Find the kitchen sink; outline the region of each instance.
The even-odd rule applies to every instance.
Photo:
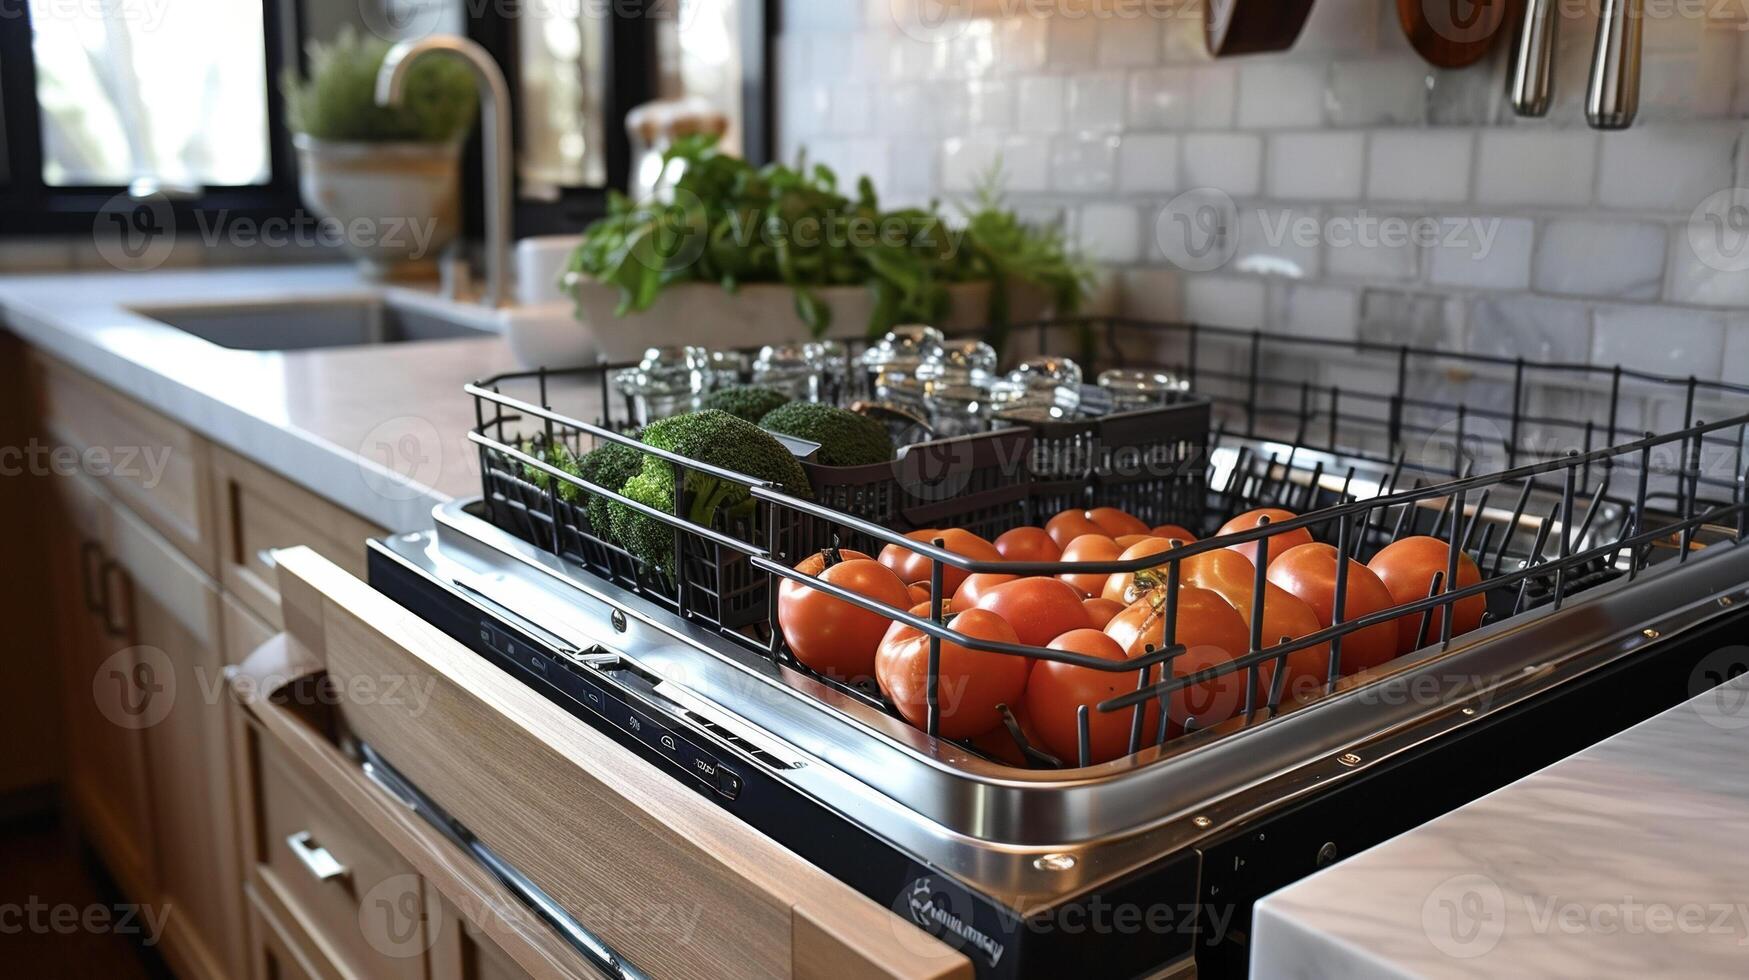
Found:
[[[377,299],[334,300],[138,308],[133,311],[225,348],[256,351],[306,350],[482,337],[495,332],[487,311],[435,305],[428,309]]]

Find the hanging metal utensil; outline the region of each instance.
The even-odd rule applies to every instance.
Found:
[[[1558,0],[1527,0],[1514,46],[1514,57],[1508,77],[1510,102],[1516,115],[1523,117],[1544,117],[1552,104],[1553,79],[1553,56],[1557,26],[1556,9]]]
[[[1639,102],[1641,46],[1642,42],[1642,0],[1603,0],[1598,33],[1593,55],[1586,107],[1587,120],[1592,128],[1607,130],[1627,129],[1634,122]]]

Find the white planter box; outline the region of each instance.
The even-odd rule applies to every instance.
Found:
[[[589,282],[580,289],[575,319],[546,316],[509,318],[505,329],[514,354],[524,366],[559,368],[606,362],[636,361],[646,349],[659,346],[691,345],[718,349],[748,347],[812,339],[809,331],[795,313],[793,289],[782,284],[750,284],[732,294],[711,283],[688,283],[666,288],[648,311],[615,317],[618,291]],[[818,297],[833,310],[828,336],[839,339],[864,337],[874,301],[868,288],[847,286],[816,290]],[[989,283],[969,283],[950,287],[950,312],[944,321],[933,325],[948,331],[974,328],[988,322]],[[1019,291],[1011,304],[1016,322],[1041,316],[1042,304],[1020,298],[1031,291]]]

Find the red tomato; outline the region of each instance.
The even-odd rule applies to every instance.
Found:
[[[1337,562],[1336,547],[1322,543],[1311,543],[1295,547],[1276,559],[1267,570],[1268,580],[1293,594],[1310,606],[1324,628],[1334,623]],[[1348,675],[1383,664],[1397,655],[1398,629],[1396,621],[1387,621],[1343,636],[1341,673]],[[1357,561],[1349,559],[1343,614],[1344,620],[1348,621],[1386,609],[1394,604],[1389,591],[1375,573]]]
[[[998,586],[1018,580],[1020,576],[995,573],[976,573],[967,577],[953,594],[952,601],[954,608],[965,609],[977,605],[979,598]]]
[[[876,650],[894,620],[807,586],[785,582],[794,588],[780,589],[777,618],[786,642],[796,658],[816,671],[844,680],[853,680],[873,674]],[[890,570],[869,558],[845,560],[823,570],[816,578],[888,605],[903,608],[910,606],[908,590]]]
[[[911,606],[927,602],[932,598],[928,583],[916,583],[908,586]]]
[[[1134,582],[1135,573],[1111,573],[1100,593],[1103,598],[1122,604],[1131,601],[1128,593]],[[1125,547],[1119,556],[1119,560],[1130,560],[1162,553],[1171,549],[1172,545],[1170,541],[1150,536],[1137,543]],[[1163,570],[1165,566],[1158,566]]]
[[[1121,602],[1101,597],[1084,599],[1083,604],[1090,617],[1093,628],[1103,630],[1115,616],[1122,612],[1125,607]]]
[[[1147,534],[1127,534],[1114,537],[1119,546],[1126,549],[1144,541],[1153,540],[1152,536]]]
[[[927,543],[942,539],[944,550],[980,561],[1001,561],[1002,557],[991,543],[972,533],[959,528],[921,530],[908,533],[906,538]],[[906,584],[927,583],[931,580],[933,562],[928,557],[900,546],[889,544],[881,552],[879,561],[893,570]],[[955,592],[970,572],[944,563],[942,567],[944,591],[948,594]]]
[[[1045,530],[1054,543],[1065,549],[1075,538],[1088,534],[1107,534],[1101,526],[1088,517],[1087,512],[1082,510],[1066,510],[1051,518],[1045,526]]]
[[[1223,549],[1203,553],[1183,560],[1180,575],[1181,584],[1223,593],[1237,589],[1252,589],[1255,583],[1255,567],[1248,557],[1232,549]]]
[[[1019,527],[1006,532],[995,540],[994,545],[1001,556],[1008,561],[1027,562],[1054,562],[1060,558],[1061,548],[1044,529],[1033,527]]]
[[[1194,543],[1199,539],[1180,525],[1172,524],[1165,524],[1155,528],[1150,532],[1152,536],[1163,538],[1170,540],[1175,539],[1179,540],[1186,544]]]
[[[1145,535],[1149,533],[1148,525],[1124,511],[1111,507],[1100,507],[1088,511],[1086,517],[1099,526],[1106,535],[1116,538],[1122,535],[1138,534]]]
[[[1267,517],[1270,524],[1277,524],[1299,516],[1289,511],[1277,508],[1259,508],[1233,518],[1221,527],[1216,536],[1250,530],[1258,526],[1260,518]],[[1294,530],[1275,534],[1266,539],[1268,543],[1266,564],[1270,563],[1290,548],[1313,541],[1310,531],[1303,527]],[[1257,541],[1229,546],[1231,550],[1241,553],[1254,563],[1257,559]]]
[[[826,549],[812,554],[794,566],[795,570],[810,577],[817,577],[827,566],[827,559],[830,549]],[[851,549],[838,549],[838,561],[845,561],[855,559],[873,560],[873,556]],[[802,588],[806,587],[785,578],[779,589]]]
[[[1090,763],[1097,764],[1126,756],[1135,710],[1098,711],[1098,703],[1136,689],[1138,672],[1110,672],[1044,660],[1038,660],[1025,693],[1024,705],[1043,748],[1071,767],[1078,762],[1079,744],[1078,707],[1088,705]],[[1050,649],[1071,652],[1110,661],[1126,661],[1125,650],[1107,634],[1093,629],[1080,629],[1060,635],[1050,643]],[[1144,737],[1150,745],[1158,725],[1159,709],[1157,703],[1147,705],[1143,725]]]
[[[1117,559],[1123,551],[1112,538],[1101,534],[1087,534],[1076,538],[1065,548],[1061,560],[1066,563],[1089,562],[1109,562]],[[1088,596],[1101,594],[1110,573],[1090,573],[1064,573],[1058,577]]]
[[[1296,639],[1318,631],[1324,626],[1309,605],[1285,590],[1266,581],[1259,647],[1266,648],[1280,644],[1284,638]],[[1330,644],[1322,643],[1289,654],[1281,704],[1289,704],[1321,692],[1327,680]],[[1244,621],[1249,637],[1255,591],[1254,582],[1223,580],[1218,588],[1210,587],[1231,604]],[[1268,695],[1266,684],[1259,695]]]
[[[1180,587],[1175,624],[1175,641],[1187,648],[1172,661],[1172,677],[1182,677],[1229,662],[1248,651],[1248,633],[1243,619],[1219,594],[1205,589]],[[1174,692],[1170,697],[1169,718],[1178,729],[1192,716],[1202,728],[1227,720],[1243,710],[1249,671],[1235,671]],[[1129,606],[1104,629],[1133,658],[1142,656],[1150,645],[1157,649],[1164,644],[1164,588]],[[1274,668],[1266,663],[1259,671],[1260,691],[1266,691]]]
[[[1442,576],[1441,590],[1473,586],[1481,582],[1480,570],[1468,555],[1460,553],[1456,585],[1443,581],[1450,553],[1449,542],[1428,536],[1414,536],[1397,541],[1380,551],[1368,565],[1389,591],[1395,606],[1428,598],[1435,573]],[[1417,637],[1418,624],[1427,613],[1419,612],[1398,618],[1398,653],[1407,653],[1439,641],[1443,626],[1444,608],[1433,609],[1424,637]],[[1486,609],[1486,599],[1481,595],[1475,595],[1455,603],[1452,633],[1454,637],[1478,628]]]
[[[938,698],[940,735],[947,738],[972,738],[1002,724],[997,704],[1016,705],[1025,689],[1031,663],[1028,658],[973,650],[946,640],[940,646]],[[881,642],[874,669],[880,687],[906,721],[919,728],[926,728],[927,716],[926,692],[929,652],[928,635],[896,621]],[[1001,616],[984,609],[970,609],[952,618],[951,629],[969,638],[1010,643],[1019,642],[1014,630]]]
[[[1014,630],[1021,643],[1031,646],[1044,646],[1063,633],[1089,627],[1092,622],[1083,604],[1081,595],[1067,583],[1048,577],[1029,577],[989,588],[976,603],[977,608],[986,609],[1003,617]]]

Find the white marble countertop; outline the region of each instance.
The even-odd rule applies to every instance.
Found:
[[[1269,895],[1256,906],[1251,975],[1259,978],[1322,977],[1749,977],[1749,708],[1749,675],[1744,675],[1496,792]]]
[[[260,352],[226,349],[133,311],[140,308],[226,304],[388,299],[402,305],[456,307],[423,292],[368,283],[350,266],[290,266],[0,277],[0,322],[23,338],[228,448],[259,462],[377,525],[397,532],[429,526],[432,505],[479,492],[477,455],[465,437],[474,420],[472,402],[460,389],[468,381],[518,367],[501,336],[302,351]],[[503,317],[484,310],[463,314],[492,330]]]

